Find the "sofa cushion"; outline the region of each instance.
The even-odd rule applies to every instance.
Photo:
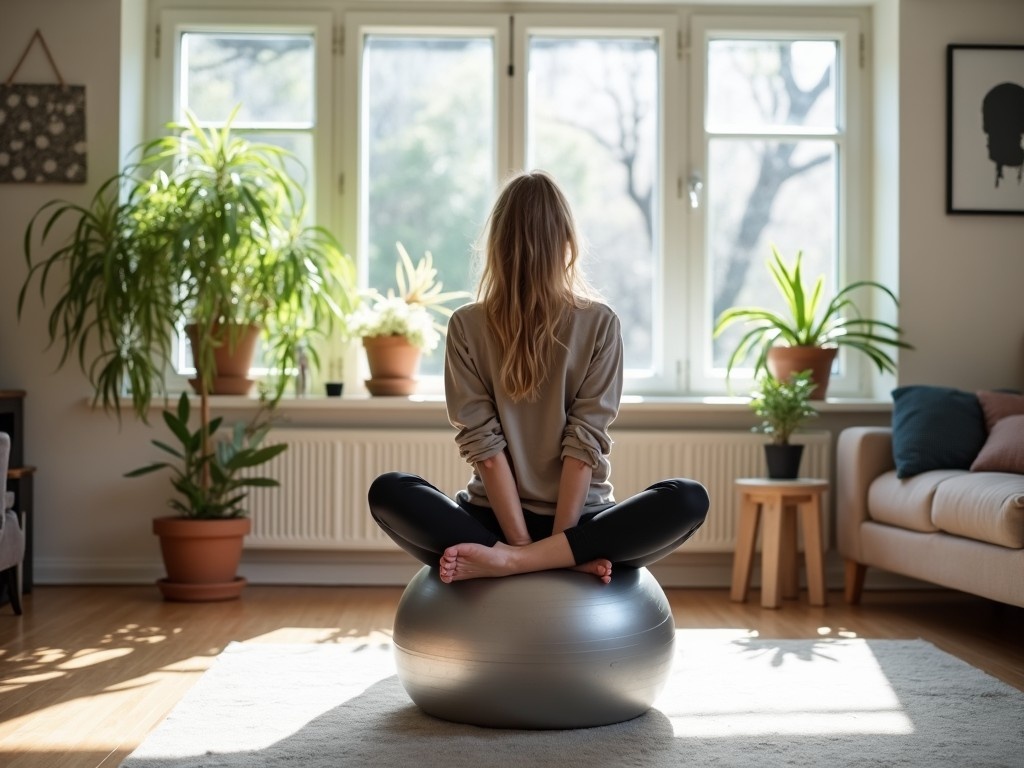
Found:
[[[919,532],[936,532],[940,529],[932,522],[932,507],[937,487],[946,480],[966,473],[962,470],[936,470],[919,474],[907,479],[900,479],[895,471],[889,471],[874,480],[868,490],[868,513],[871,520]]]
[[[987,471],[1024,474],[1024,414],[1003,417],[992,426],[987,439],[971,466],[971,471]]]
[[[1024,475],[993,472],[980,473],[966,473],[946,479],[937,486],[932,507],[932,521],[936,527],[948,533],[984,542],[1017,549],[1024,548]]]
[[[1001,391],[979,391],[977,395],[983,414],[987,430],[991,432],[997,422],[1005,417],[1024,414],[1024,395],[1017,393],[1012,393]]]
[[[899,387],[892,392],[894,402],[892,419],[893,435],[893,452],[898,478],[908,478],[931,470],[946,469],[968,470],[984,443],[987,435],[982,409],[977,395],[951,388],[921,385]]]

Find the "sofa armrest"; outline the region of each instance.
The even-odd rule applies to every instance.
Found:
[[[871,484],[877,477],[895,468],[892,447],[892,430],[888,427],[854,427],[841,431],[837,443],[837,474],[836,479],[837,503],[837,543],[840,554],[847,559],[861,562],[860,525],[869,518],[868,509],[868,491]]]

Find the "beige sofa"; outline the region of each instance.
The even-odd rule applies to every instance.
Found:
[[[859,427],[844,430],[837,440],[837,541],[839,553],[846,559],[846,601],[856,604],[861,598],[866,569],[870,566],[1003,602],[1024,607],[1024,474],[953,469],[935,469],[902,479],[896,475],[891,428]]]

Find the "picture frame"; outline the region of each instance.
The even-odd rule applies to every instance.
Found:
[[[947,48],[947,115],[946,210],[947,214],[1024,215],[1024,127],[1020,124],[1024,111],[1024,45],[993,45],[949,44]]]

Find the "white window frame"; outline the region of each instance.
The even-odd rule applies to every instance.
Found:
[[[495,176],[499,185],[509,173],[524,166],[526,150],[527,59],[529,35],[613,37],[632,35],[658,38],[659,50],[661,116],[658,131],[662,168],[657,219],[662,225],[654,234],[657,264],[654,342],[654,370],[664,372],[664,341],[675,336],[666,332],[662,309],[671,305],[668,294],[671,274],[677,269],[664,254],[680,252],[685,221],[676,209],[681,205],[676,182],[682,144],[667,139],[682,132],[683,123],[677,107],[670,107],[669,95],[677,92],[681,57],[677,53],[679,20],[676,14],[600,14],[536,13],[514,14],[511,24],[508,14],[408,14],[353,12],[345,15],[345,63],[343,113],[362,116],[361,92],[364,37],[371,34],[446,35],[489,35],[495,40],[495,91],[496,161]],[[367,241],[362,144],[363,127],[350,120],[343,140],[344,174],[353,183],[346,183],[342,203],[342,231],[349,234],[345,244],[356,257],[362,281],[366,281]],[[675,371],[627,378],[627,392],[678,392],[678,380]],[[419,390],[424,393],[441,392],[441,377],[422,377]],[[512,77],[507,76],[509,64],[515,69]]]
[[[691,64],[689,102],[692,106],[690,125],[690,173],[706,183],[707,151],[710,136],[705,129],[707,62],[707,42],[712,39],[778,39],[815,38],[838,42],[836,70],[837,132],[779,131],[772,138],[828,138],[837,141],[837,280],[839,285],[870,277],[869,235],[866,231],[865,178],[865,138],[869,121],[868,107],[861,95],[864,75],[862,56],[863,24],[861,18],[845,16],[804,17],[778,16],[695,16],[691,19],[690,36]],[[689,289],[689,329],[690,373],[686,388],[689,394],[725,392],[724,369],[711,370],[711,345],[714,319],[711,315],[712,292],[706,254],[708,250],[706,208],[703,196],[691,213],[690,257],[692,274]],[[830,396],[853,396],[869,393],[871,373],[863,356],[843,353],[839,356],[840,372],[830,379]],[[736,394],[745,394],[753,384],[749,371],[733,369],[730,386]]]

